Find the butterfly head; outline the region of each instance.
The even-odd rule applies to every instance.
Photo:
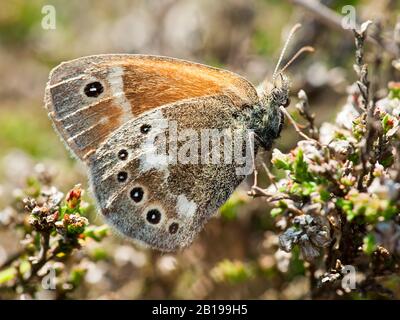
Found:
[[[280,74],[279,79],[274,81],[270,86],[267,85],[264,95],[261,96],[262,102],[266,106],[272,105],[280,107],[281,106],[287,107],[289,104],[289,97],[290,81],[288,77],[284,74]]]
[[[274,72],[271,82],[265,80],[258,88],[258,92],[260,105],[255,107],[250,118],[254,118],[252,125],[260,144],[267,150],[271,148],[272,142],[280,136],[283,125],[284,116],[281,107],[288,107],[290,103],[289,95],[290,83],[289,79],[283,72],[304,52],[314,52],[313,48],[308,46],[304,47],[297,51],[289,61],[280,70],[279,68],[285,52],[292,37],[300,27],[299,23],[293,27],[283,48]]]
[[[279,137],[283,126],[284,118],[282,111],[280,110],[280,106],[287,107],[290,102],[289,96],[290,82],[288,77],[282,74],[281,74],[278,79],[279,80],[267,83],[263,86],[263,90],[259,93],[259,97],[260,104],[256,106],[252,109],[252,113],[250,117],[251,121],[251,127],[255,132],[257,140],[261,145],[263,147],[267,150],[271,148],[273,141]]]

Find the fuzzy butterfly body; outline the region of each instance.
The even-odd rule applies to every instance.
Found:
[[[46,90],[46,107],[56,129],[73,153],[88,165],[93,191],[100,209],[105,218],[122,233],[154,248],[166,251],[171,251],[190,244],[206,222],[228,198],[245,176],[244,172],[237,172],[243,165],[241,157],[231,157],[230,161],[224,161],[225,154],[234,154],[236,146],[231,140],[221,140],[219,155],[209,148],[210,140],[203,144],[190,139],[215,130],[225,130],[241,142],[238,148],[243,153],[250,143],[249,130],[253,130],[257,138],[251,151],[257,150],[260,145],[268,148],[279,135],[282,120],[279,105],[287,99],[288,89],[285,85],[271,89],[258,95],[254,87],[245,79],[231,72],[181,60],[163,57],[140,55],[99,55],[86,57],[63,63],[52,71]],[[171,139],[179,132],[187,132],[186,138]]]

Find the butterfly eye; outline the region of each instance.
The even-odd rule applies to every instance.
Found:
[[[143,199],[144,193],[143,189],[139,187],[136,187],[131,190],[130,195],[131,199],[135,202],[138,203]]]
[[[119,172],[117,176],[117,178],[118,182],[124,182],[126,181],[128,176],[127,172],[121,171],[123,172]]]
[[[146,217],[147,221],[152,224],[158,224],[160,222],[161,218],[161,214],[159,210],[155,209],[152,209],[148,211]]]
[[[128,154],[127,150],[123,149],[119,151],[118,154],[118,158],[121,160],[126,160],[128,156]]]
[[[178,231],[179,225],[180,224],[173,222],[175,223],[173,223],[169,226],[169,230],[168,228],[170,234],[174,234]]]
[[[85,95],[89,97],[97,97],[104,91],[104,87],[103,86],[100,82],[96,81],[90,83],[85,86],[84,91]]]
[[[145,134],[149,132],[151,128],[151,126],[147,124],[143,124],[145,125],[142,125],[140,129],[141,133]]]

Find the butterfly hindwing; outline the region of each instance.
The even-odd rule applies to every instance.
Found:
[[[245,176],[237,172],[237,167],[244,167],[243,163],[236,163],[234,158],[226,163],[221,159],[212,164],[212,155],[208,154],[210,162],[206,163],[207,151],[201,152],[201,132],[210,129],[219,131],[227,129],[246,146],[246,127],[244,122],[238,119],[243,111],[233,105],[232,100],[224,96],[214,96],[170,104],[150,111],[138,118],[130,121],[113,133],[105,144],[99,148],[90,163],[92,182],[99,205],[106,219],[124,234],[157,249],[169,251],[188,245],[206,222],[227,199]],[[185,158],[185,143],[192,147],[195,142],[192,137],[197,137],[198,154],[204,159]],[[175,124],[178,134],[176,145],[178,161],[163,157],[167,149],[169,157],[175,145],[174,128]],[[233,152],[233,140],[226,141],[222,139],[220,147],[229,152]],[[188,139],[181,138],[181,132],[188,132]]]

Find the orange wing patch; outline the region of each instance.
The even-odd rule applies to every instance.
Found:
[[[258,99],[257,94],[253,86],[246,80],[230,72],[180,60],[160,57],[145,56],[138,58],[134,56],[126,61],[118,61],[117,64],[122,65],[124,70],[123,82],[125,95],[130,102],[133,115],[137,116],[150,109],[180,100],[207,96],[224,94],[230,97],[234,103],[239,107],[245,104],[251,105],[257,103]]]

